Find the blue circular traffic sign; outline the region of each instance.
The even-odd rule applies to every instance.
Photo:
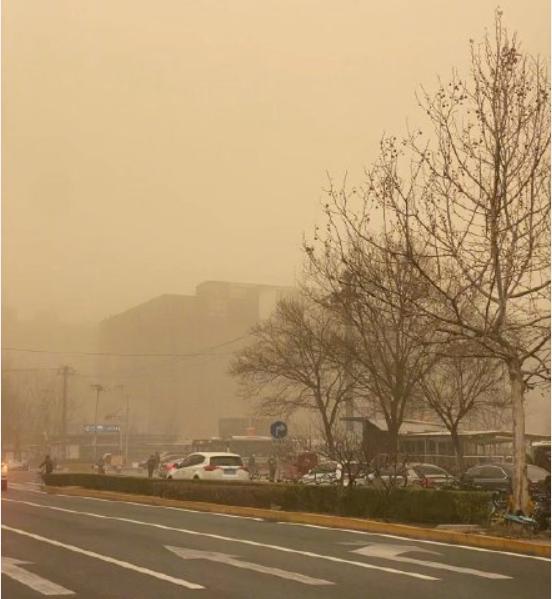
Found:
[[[276,421],[271,424],[270,431],[273,438],[278,439],[282,439],[287,436],[288,428],[285,422],[281,421]]]

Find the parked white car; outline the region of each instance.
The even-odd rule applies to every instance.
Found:
[[[167,473],[167,479],[202,480],[239,481],[249,481],[249,474],[247,468],[244,467],[241,457],[237,454],[222,452],[200,452],[191,454],[181,461],[174,464]]]

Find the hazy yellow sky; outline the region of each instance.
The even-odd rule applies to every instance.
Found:
[[[149,0],[4,0],[3,5],[3,301],[24,316],[45,309],[56,309],[63,319],[97,320],[161,293],[187,293],[206,278],[291,285],[301,269],[301,239],[317,219],[327,169],[339,178],[346,169],[356,181],[374,154],[382,131],[402,133],[406,117],[415,115],[414,91],[419,83],[431,88],[438,73],[447,76],[452,66],[467,67],[468,38],[481,38],[485,27],[492,27],[496,0]],[[507,26],[518,31],[528,51],[549,55],[549,0],[502,0]]]

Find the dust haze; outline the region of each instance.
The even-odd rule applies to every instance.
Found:
[[[204,407],[204,418],[195,431],[186,424],[180,434],[216,434],[216,417],[244,414],[228,376],[229,342],[240,338],[280,298],[291,292],[301,276],[304,260],[301,240],[319,223],[327,176],[361,182],[364,167],[375,158],[382,132],[401,134],[417,116],[415,92],[421,84],[433,88],[439,75],[469,68],[469,38],[479,38],[492,26],[496,0],[359,1],[291,0],[201,2],[124,0],[73,1],[13,0],[3,3],[3,127],[2,280],[4,371],[31,368],[29,376],[13,375],[6,384],[24,404],[59,402],[62,364],[75,369],[68,382],[72,401],[67,432],[78,431],[93,418],[93,383],[106,385],[98,418],[120,413],[128,395],[135,399],[131,431],[168,431],[176,413],[155,408],[164,397],[170,406],[181,405],[179,418]],[[549,58],[549,2],[501,1],[507,25],[516,30],[529,53]],[[154,362],[124,357],[134,354],[165,354]],[[190,360],[175,360],[166,355],[191,354]],[[540,407],[534,417],[537,428],[542,425]]]
[[[467,66],[469,37],[479,37],[492,23],[495,0],[392,2],[269,1],[265,2],[96,1],[92,2],[17,0],[3,4],[3,302],[25,319],[42,311],[55,312],[61,320],[93,323],[163,293],[190,293],[203,280],[224,280],[292,286],[302,269],[301,238],[316,222],[328,171],[339,180],[347,170],[351,179],[361,179],[363,167],[374,157],[382,131],[402,133],[407,118],[416,116],[415,91],[419,85],[434,86],[436,77]],[[530,11],[517,1],[501,2],[506,17],[531,53],[548,55],[548,2],[532,2]]]

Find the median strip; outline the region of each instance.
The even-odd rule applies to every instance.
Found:
[[[303,512],[295,512],[200,502],[168,499],[157,496],[140,495],[109,491],[102,491],[77,487],[60,487],[46,486],[48,493],[103,499],[115,501],[130,502],[159,507],[169,507],[201,512],[226,514],[249,518],[258,518],[270,521],[319,526],[328,528],[345,529],[396,537],[414,539],[454,545],[462,547],[516,554],[541,558],[550,558],[550,544],[539,542],[454,531],[420,527],[409,525],[356,518]]]

